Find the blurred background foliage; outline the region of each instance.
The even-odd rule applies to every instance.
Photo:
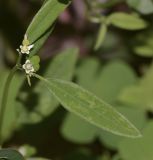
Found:
[[[120,137],[101,130],[95,127],[76,116],[65,111],[54,98],[49,95],[49,93],[39,81],[32,81],[33,85],[30,89],[22,75],[18,74],[12,83],[12,87],[9,96],[9,100],[5,117],[5,124],[3,128],[3,136],[5,140],[5,147],[12,147],[16,148],[30,160],[39,158],[28,158],[31,157],[45,157],[46,159],[63,160],[144,160],[153,160],[153,144],[152,140],[153,130],[153,84],[153,67],[152,63],[153,51],[153,4],[152,0],[74,0],[69,7],[59,18],[53,32],[41,50],[39,54],[42,60],[40,73],[48,78],[53,76],[61,79],[72,80],[111,104],[120,112],[128,118],[142,133],[144,137],[137,139],[133,139]],[[1,96],[6,77],[10,68],[15,64],[17,56],[16,49],[20,44],[26,29],[34,16],[41,6],[43,2],[42,0],[0,0],[0,94]],[[113,13],[126,13],[126,15],[117,16]],[[76,53],[76,46],[80,51],[78,56]],[[133,15],[132,18],[125,16],[128,14]]]

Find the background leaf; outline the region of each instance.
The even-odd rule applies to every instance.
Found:
[[[132,139],[124,140],[120,145],[119,149],[119,153],[122,159],[123,158],[125,160],[146,160],[146,157],[149,160],[151,160],[153,156],[153,151],[152,153],[153,145],[152,147],[153,139],[152,141],[153,127],[153,122],[151,121],[146,127],[144,130],[143,134],[143,138],[137,139]]]
[[[108,18],[108,22],[116,27],[122,28],[123,29],[132,30],[136,30],[143,29],[147,27],[147,23],[137,15],[124,13],[120,12],[115,12],[117,13],[112,13]]]
[[[61,134],[62,132],[63,137],[70,141],[77,143],[89,143],[93,141],[96,137],[97,136],[97,132],[98,128],[83,120],[79,117],[71,113],[68,113],[68,114],[65,119],[61,129]],[[80,128],[82,129],[79,129]]]
[[[153,2],[150,0],[127,0],[127,3],[132,7],[140,12],[144,14],[149,14],[153,13]]]
[[[99,30],[96,41],[94,49],[96,50],[100,48],[102,44],[105,39],[105,37],[107,33],[107,25],[102,22],[101,26],[100,26]]]
[[[2,131],[2,136],[4,141],[8,139],[12,134],[12,133],[15,129],[17,126],[17,115],[16,104],[16,100],[17,94],[22,83],[23,79],[20,75],[16,74],[14,77],[14,78],[11,83],[10,91],[8,97],[8,99],[6,109],[4,115],[4,121]],[[0,73],[0,103],[1,105],[2,96],[5,82],[9,72],[7,71],[9,70],[2,70]],[[17,82],[19,83],[16,83]]]
[[[5,159],[3,158],[10,160],[24,160],[23,156],[18,152],[16,150],[10,149],[1,149],[0,152],[0,158]]]
[[[153,110],[153,98],[152,100],[153,95],[152,91],[153,87],[152,85],[153,77],[153,66],[152,64],[150,68],[147,72],[139,81],[140,82],[127,88],[120,94],[119,99],[124,105],[125,103],[130,106],[135,107],[142,108],[146,110]]]
[[[122,61],[118,60],[115,61],[115,60],[108,63],[104,66],[100,64],[100,63],[97,59],[89,58],[84,59],[82,62],[78,67],[76,71],[77,81],[78,84],[82,86],[86,89],[94,93],[99,97],[109,102],[109,103],[114,105],[116,102],[117,96],[121,93],[122,89],[136,83],[137,82],[137,78],[135,74],[132,70],[127,64]]]

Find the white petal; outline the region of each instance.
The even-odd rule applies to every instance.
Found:
[[[24,53],[28,54],[31,52],[28,51]]]
[[[28,49],[31,50],[34,46],[35,45],[32,45],[28,46]]]
[[[26,63],[31,63],[30,60],[25,60],[27,61],[24,63],[28,64]]]
[[[31,71],[30,70],[26,70],[26,72],[28,75]]]
[[[35,71],[33,67],[31,70],[31,72],[34,72]]]
[[[24,68],[22,69],[27,69],[24,67],[26,67],[25,63],[22,67]]]
[[[19,53],[20,53],[20,50],[18,49],[15,50]]]
[[[25,52],[22,48],[21,51],[21,53],[25,54]]]

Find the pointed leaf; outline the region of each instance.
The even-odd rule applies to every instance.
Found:
[[[123,29],[132,30],[136,30],[143,29],[147,27],[147,23],[137,15],[124,13],[120,12],[116,13],[114,13],[109,16],[108,19],[109,23],[115,26]]]
[[[38,12],[31,23],[27,30],[26,34],[28,35],[28,38],[31,44],[33,43],[41,37],[53,24],[57,18],[64,10],[70,3],[70,0],[48,0],[42,7]]]
[[[99,30],[97,38],[95,45],[95,50],[98,50],[101,46],[102,45],[104,40],[105,40],[105,37],[107,33],[107,25],[102,23]]]
[[[101,100],[91,93],[77,85],[73,83],[60,80],[56,79],[52,79],[49,81],[37,75],[34,75],[38,78],[45,82],[46,85],[50,91],[57,99],[67,110],[81,117],[91,123],[101,128],[111,132],[115,134],[124,136],[133,137],[139,137],[141,136],[139,131],[123,116],[108,104]]]

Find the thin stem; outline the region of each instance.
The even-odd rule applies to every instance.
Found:
[[[16,71],[17,71],[21,61],[21,57],[23,56],[19,55],[17,62],[17,63],[13,68],[9,74],[6,81],[4,88],[2,99],[0,111],[0,146],[2,146],[3,142],[2,135],[2,131],[4,119],[5,112],[8,98],[9,90],[11,82],[14,76]]]
[[[40,80],[47,82],[49,81],[43,77],[39,75],[34,73],[33,76]]]

